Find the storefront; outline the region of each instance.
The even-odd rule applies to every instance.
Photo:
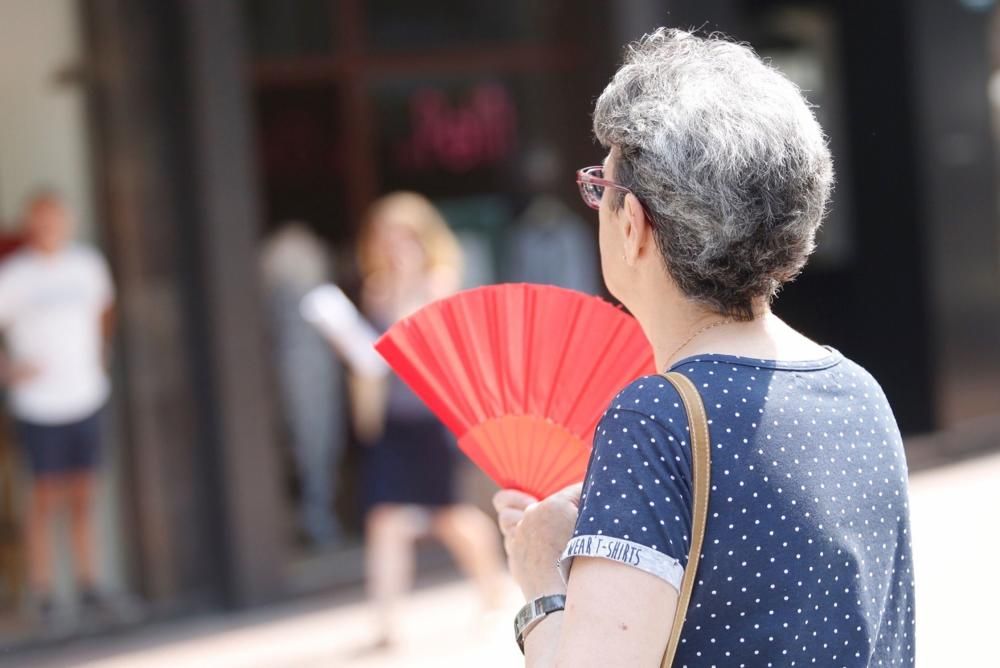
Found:
[[[262,206],[261,232],[266,237],[292,220],[306,225],[322,238],[335,259],[334,279],[352,295],[358,279],[354,256],[357,232],[369,204],[379,195],[398,190],[414,190],[430,197],[443,212],[465,250],[466,286],[525,279],[532,269],[513,262],[511,236],[537,234],[537,226],[524,216],[534,203],[547,202],[564,214],[543,235],[559,244],[563,257],[548,258],[547,264],[565,267],[562,281],[593,292],[600,290],[593,219],[580,204],[572,174],[577,167],[599,162],[603,155],[589,135],[589,107],[611,69],[613,49],[600,30],[612,12],[605,2],[574,2],[483,4],[444,2],[430,6],[394,0],[374,2],[249,2],[244,5],[249,44],[249,67]],[[350,443],[336,465],[338,521],[348,530],[345,548],[320,556],[296,548],[289,557],[296,587],[361,578],[358,466],[359,448]],[[466,496],[488,504],[489,488],[482,478],[470,473],[465,482]],[[341,434],[349,437],[350,426],[344,423]]]

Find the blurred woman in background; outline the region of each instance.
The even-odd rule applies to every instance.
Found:
[[[490,518],[477,507],[456,500],[454,491],[455,454],[451,435],[415,394],[393,373],[383,379],[354,377],[352,383],[355,428],[360,438],[370,445],[363,460],[363,474],[368,588],[378,616],[380,645],[392,642],[394,604],[410,585],[414,568],[415,540],[429,534],[439,539],[450,551],[462,569],[477,581],[488,608],[498,604],[502,588],[502,566],[499,539]],[[461,282],[461,255],[459,245],[439,212],[426,198],[416,193],[396,192],[377,200],[368,211],[360,236],[359,263],[362,274],[362,309],[380,331],[425,305],[456,292]]]

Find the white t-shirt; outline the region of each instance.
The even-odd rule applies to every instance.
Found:
[[[100,408],[110,395],[110,384],[104,367],[101,315],[114,299],[110,273],[103,257],[93,249],[79,245],[73,245],[54,255],[45,255],[30,249],[17,252],[0,265],[0,324],[5,336],[8,355],[14,364],[30,365],[38,371],[37,375],[14,385],[9,392],[12,413],[19,418],[41,424],[60,424],[85,418]]]

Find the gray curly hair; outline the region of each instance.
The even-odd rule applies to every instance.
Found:
[[[823,218],[833,181],[832,161],[823,132],[798,87],[748,48],[715,35],[703,38],[684,31],[661,28],[627,47],[625,62],[598,99],[593,118],[594,135],[608,149],[617,149],[614,180],[632,190],[651,215],[654,237],[670,276],[687,296],[737,320],[753,319],[753,302],[761,296],[771,301],[781,285],[796,277],[814,248],[815,234]],[[613,206],[620,209],[625,198],[620,193]]]

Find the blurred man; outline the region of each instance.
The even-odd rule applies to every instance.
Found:
[[[330,259],[322,240],[304,223],[286,222],[267,238],[261,253],[261,266],[281,403],[301,487],[299,512],[301,535],[317,548],[330,548],[341,539],[341,529],[333,510],[340,457],[345,445],[341,365],[330,353],[329,346],[317,330],[303,318],[301,303],[304,296],[331,279]]]
[[[7,349],[0,372],[8,389],[9,400],[24,458],[33,474],[26,525],[30,582],[42,619],[51,621],[53,611],[52,592],[52,548],[48,539],[52,517],[65,507],[69,511],[74,561],[84,614],[101,603],[97,590],[91,506],[101,441],[100,414],[111,390],[105,367],[105,353],[112,322],[113,287],[106,261],[95,249],[71,242],[74,221],[62,201],[51,192],[34,196],[27,204],[24,220],[25,246],[0,264],[0,323]]]

